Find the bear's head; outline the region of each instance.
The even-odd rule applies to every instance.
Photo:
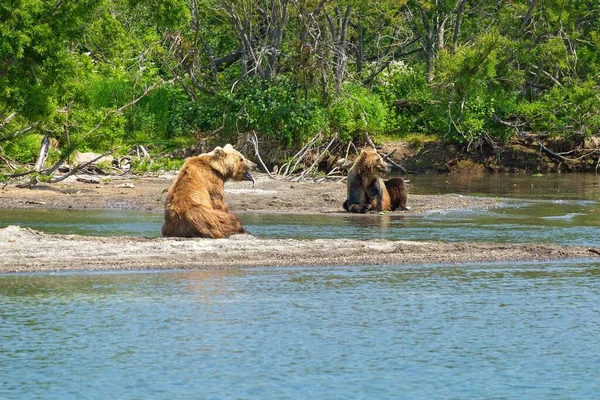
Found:
[[[374,177],[380,177],[390,172],[391,168],[389,164],[385,162],[382,156],[373,149],[363,149],[355,161],[352,168],[360,174],[365,176]]]
[[[244,157],[241,153],[236,150],[229,144],[228,144],[223,147],[217,147],[210,153],[211,157],[211,167],[223,175],[224,180],[232,179],[238,181],[247,180],[252,182],[254,188],[255,181],[250,172],[255,169],[257,165]]]

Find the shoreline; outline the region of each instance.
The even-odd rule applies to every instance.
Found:
[[[575,259],[599,259],[587,247],[554,245],[463,242],[427,242],[382,240],[334,239],[258,239],[250,235],[235,235],[227,239],[199,239],[120,237],[113,236],[101,237],[43,233],[26,228],[10,226],[0,230],[0,273],[29,272],[134,270],[231,270],[254,267],[384,265],[453,264],[468,262],[521,261],[541,261]],[[56,185],[25,189],[10,185],[0,189],[0,210],[33,208],[38,209],[109,210],[138,210],[162,212],[167,189],[176,176],[167,175],[159,177],[110,177],[98,184],[81,183],[75,180]],[[379,216],[377,214],[351,215],[343,211],[341,206],[345,198],[345,183],[330,181],[318,182],[296,182],[273,180],[262,174],[257,174],[257,185],[254,189],[246,182],[227,182],[226,187],[226,200],[232,212],[281,215],[308,214],[358,218]],[[388,212],[387,216],[419,216],[434,212],[457,212],[500,207],[510,204],[511,199],[465,196],[458,194],[436,195],[412,195],[409,190],[409,211]]]
[[[61,184],[47,185],[41,184],[32,188],[18,188],[13,184],[0,188],[0,209],[16,209],[27,208],[50,209],[126,210],[163,211],[167,190],[176,177],[173,173],[157,177],[115,176],[102,177],[101,184],[80,183],[75,176]],[[318,214],[322,213],[347,215],[342,206],[346,196],[346,182],[331,181],[315,182],[293,182],[286,180],[273,180],[265,174],[255,174],[257,184],[253,189],[248,182],[226,182],[225,187],[226,202],[233,213],[242,212],[292,214]],[[411,194],[409,187],[408,205],[412,208],[409,212],[399,211],[389,212],[388,215],[419,215],[433,211],[450,211],[500,207],[511,200],[486,197],[465,196],[460,194],[424,195]]]
[[[235,235],[227,239],[199,239],[120,237],[97,237],[73,235],[54,235],[14,226],[0,229],[0,253],[5,254],[0,260],[0,274],[16,273],[72,271],[183,270],[236,270],[253,267],[340,266],[413,265],[426,264],[452,264],[465,263],[569,260],[597,260],[587,247],[531,244],[439,242],[393,241],[388,240],[326,239],[301,240],[297,239],[258,239],[250,235]]]

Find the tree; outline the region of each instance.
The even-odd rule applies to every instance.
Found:
[[[22,136],[37,133],[43,135],[39,161],[35,168],[40,171],[48,152],[49,138],[56,139],[62,151],[59,162],[63,162],[74,149],[102,139],[101,135],[112,131],[124,122],[119,117],[125,109],[138,102],[139,98],[158,86],[164,79],[152,65],[153,50],[160,48],[161,30],[165,28],[160,23],[175,24],[174,11],[177,1],[157,1],[155,5],[163,5],[164,20],[154,11],[155,20],[143,17],[146,6],[101,0],[89,0],[74,2],[30,0],[4,2],[0,6],[0,67],[0,145],[17,140]],[[99,94],[90,92],[96,81],[120,81],[127,94],[114,91],[109,95],[110,99],[99,104],[94,100]],[[184,6],[180,14],[185,18],[185,3],[178,3]],[[58,164],[46,171],[53,174]]]

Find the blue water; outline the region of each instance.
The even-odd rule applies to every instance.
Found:
[[[600,392],[600,262],[570,263],[499,264],[274,269],[253,269],[229,272],[199,272],[21,275],[0,275],[0,399],[386,399],[597,399]]]

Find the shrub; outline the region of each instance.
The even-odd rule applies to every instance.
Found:
[[[6,156],[11,159],[17,160],[23,163],[31,163],[35,162],[39,153],[43,136],[35,134],[23,136],[4,142],[2,148]]]
[[[219,135],[234,136],[239,133],[254,131],[274,139],[285,145],[299,143],[315,134],[324,127],[324,114],[318,102],[305,94],[301,87],[288,78],[282,78],[274,82],[257,79],[240,82],[233,93],[229,90],[223,90],[214,95],[205,95],[198,97],[198,101],[190,104],[187,112],[188,120],[202,131],[213,130],[219,130]]]
[[[328,122],[329,128],[333,133],[338,133],[341,138],[347,140],[359,137],[367,133],[376,135],[385,133],[389,110],[378,95],[365,88],[360,87],[353,84],[349,84],[344,87],[343,93],[338,99],[334,100],[328,112]]]
[[[374,89],[381,97],[387,106],[389,112],[386,128],[390,135],[402,137],[416,133],[425,134],[434,133],[440,135],[448,129],[447,116],[443,106],[440,107],[440,98],[436,96],[436,92],[426,81],[424,72],[419,69],[400,68],[391,73],[384,75],[382,80]],[[403,105],[397,106],[397,100],[404,101]]]
[[[517,111],[528,123],[529,127],[533,132],[548,134],[552,136],[561,135],[569,139],[581,138],[600,131],[600,97],[596,82],[589,81],[563,87],[555,86],[535,102],[522,101],[519,105]]]

